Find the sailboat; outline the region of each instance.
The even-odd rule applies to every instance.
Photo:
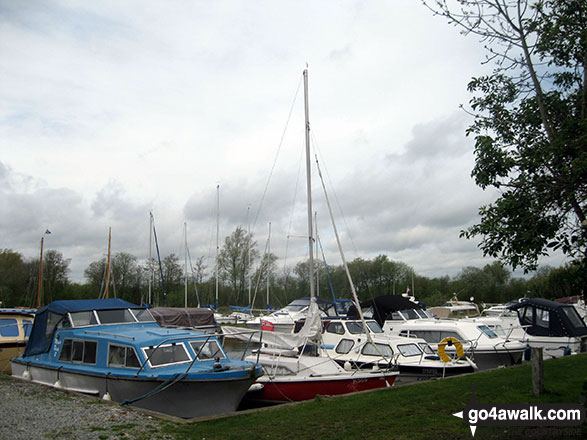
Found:
[[[285,337],[280,345],[272,344],[271,349],[263,345],[256,351],[245,359],[256,362],[262,366],[265,374],[252,385],[247,394],[247,399],[269,402],[297,401],[311,399],[319,395],[337,395],[392,386],[398,374],[397,372],[382,371],[378,369],[348,371],[327,356],[321,355],[320,340],[322,325],[315,290],[313,263],[314,259],[313,250],[314,244],[312,210],[309,113],[308,94],[308,71],[306,68],[303,72],[304,86],[307,199],[310,302],[304,325],[299,332],[288,339],[286,335],[273,332],[262,332],[260,338]]]

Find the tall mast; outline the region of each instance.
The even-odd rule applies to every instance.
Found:
[[[109,297],[109,286],[110,272],[111,250],[111,227],[109,227],[108,247],[107,258],[106,278],[105,297],[107,300]]]
[[[42,268],[43,250],[44,236],[41,237],[40,252],[40,256],[39,273],[38,288],[37,309],[40,309],[41,305],[41,301],[42,281]]]
[[[267,249],[267,253],[266,257],[267,261],[267,271],[266,286],[267,300],[266,305],[269,306],[270,302],[269,298],[270,286],[270,272],[269,267],[271,251],[270,250],[271,226],[271,222],[269,222],[268,242]]]
[[[152,257],[152,253],[153,231],[154,225],[152,212],[150,212],[150,224],[149,233],[150,231],[149,238],[149,261],[148,265],[150,272],[148,283],[148,304],[152,306],[152,287],[154,279],[154,271]]]
[[[187,276],[188,272],[187,263],[187,224],[188,223],[184,222],[184,238],[185,243],[184,250],[185,254],[184,265],[184,278],[185,300],[185,308],[187,308],[188,289]]]
[[[251,298],[251,257],[250,253],[251,247],[250,214],[250,204],[247,209],[248,219],[248,227],[247,250],[247,254],[248,262],[247,266],[248,278],[248,304],[252,309]]]
[[[219,276],[219,269],[218,265],[219,251],[219,184],[217,184],[217,204],[216,209],[217,207],[216,237],[216,270],[215,279],[216,277],[215,284],[215,301],[216,309],[218,308],[218,304]]]
[[[306,68],[303,72],[304,80],[304,91],[305,113],[305,133],[306,155],[307,192],[308,228],[309,271],[310,297],[315,299],[314,272],[314,267],[313,248],[314,242],[313,238],[312,211],[311,184],[311,169],[310,146],[310,132],[309,111],[308,88],[308,71]]]

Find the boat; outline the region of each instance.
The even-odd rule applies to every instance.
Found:
[[[322,336],[322,345],[328,356],[344,367],[356,369],[387,369],[400,373],[395,383],[402,384],[435,378],[439,378],[475,372],[477,366],[465,356],[461,359],[455,356],[443,361],[432,349],[424,339],[414,337],[407,339],[403,337],[386,335],[375,320],[367,320],[339,319],[324,319],[324,330]],[[370,342],[366,332],[370,332],[371,340]]]
[[[0,373],[9,375],[12,373],[10,359],[23,353],[30,334],[36,310],[19,308],[0,308]]]
[[[291,333],[294,329],[296,323],[305,318],[310,306],[311,297],[303,297],[293,301],[281,309],[269,314],[251,319],[246,322],[247,327],[255,329],[287,333]],[[318,298],[316,298],[320,315],[322,317],[337,317],[347,306],[347,302],[350,303],[350,300],[339,300],[335,303]]]
[[[460,343],[465,355],[477,365],[479,371],[514,365],[520,363],[526,347],[523,343],[500,336],[486,325],[471,319],[437,319],[419,304],[399,295],[385,295],[360,304],[365,315],[369,315],[378,322],[386,334],[398,336],[423,338],[436,352],[443,351],[453,354]]]
[[[125,404],[181,418],[203,417],[235,411],[248,388],[262,373],[262,368],[250,362],[228,358],[215,336],[194,330],[160,327],[148,310],[125,301],[113,298],[94,300],[69,300],[55,301],[38,311],[25,352],[12,360],[12,377],[71,391],[83,393]]]
[[[327,356],[311,355],[304,351],[267,348],[261,348],[245,359],[259,362],[263,367],[265,374],[259,378],[246,395],[246,399],[250,401],[259,401],[265,403],[279,403],[299,401],[314,399],[319,395],[324,396],[332,396],[389,387],[393,386],[395,380],[398,376],[397,372],[374,370],[346,370]]]
[[[478,307],[473,301],[472,303],[473,298],[469,301],[459,301],[455,293],[451,299],[441,306],[428,308],[429,312],[439,318],[458,318],[479,316],[480,312]]]
[[[574,305],[537,298],[523,298],[518,302],[511,305],[500,315],[496,317],[484,317],[472,319],[475,323],[489,327],[492,331],[509,339],[518,341],[528,347],[543,348],[544,359],[554,358],[587,351],[587,326]]]

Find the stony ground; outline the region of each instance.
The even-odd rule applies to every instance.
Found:
[[[98,440],[115,439],[172,439],[162,432],[163,421],[144,412],[130,407],[102,401],[98,399],[57,390],[41,385],[13,379],[8,376],[0,375],[0,439],[13,440],[46,439]]]

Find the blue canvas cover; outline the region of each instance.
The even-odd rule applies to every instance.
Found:
[[[48,305],[42,308],[36,313],[30,337],[25,350],[24,357],[46,352],[50,349],[53,338],[53,334],[58,324],[67,313],[92,310],[103,310],[133,308],[140,308],[139,306],[120,299],[94,299],[90,300],[65,300],[55,301]]]

